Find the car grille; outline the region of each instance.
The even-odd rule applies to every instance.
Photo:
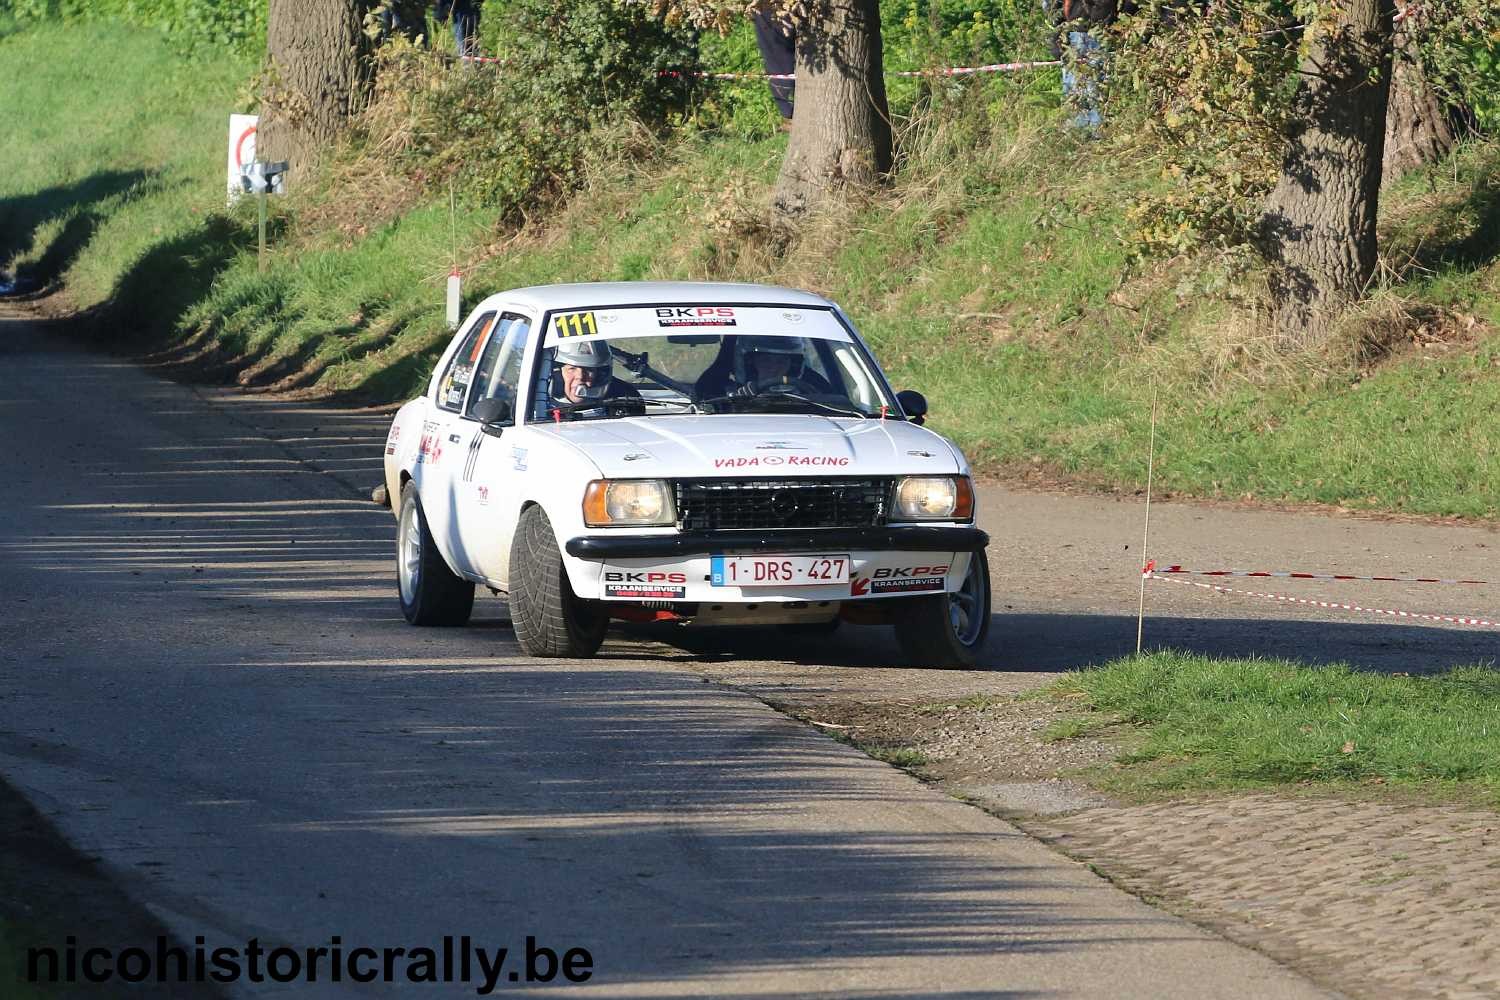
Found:
[[[883,525],[887,520],[892,482],[881,479],[759,480],[734,479],[728,480],[683,480],[674,485],[680,530],[739,530],[793,528],[832,528]]]

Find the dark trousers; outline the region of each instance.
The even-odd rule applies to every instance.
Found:
[[[757,40],[766,72],[774,75],[791,74],[795,72],[795,29],[770,12],[757,12],[753,16]],[[770,80],[768,85],[783,119],[792,118],[795,80]]]
[[[479,54],[478,35],[479,8],[475,0],[437,0],[435,7],[435,14],[438,20],[451,20],[457,53],[461,56],[474,56]]]

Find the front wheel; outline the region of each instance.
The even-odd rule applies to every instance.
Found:
[[[573,592],[550,521],[540,506],[532,506],[523,511],[518,523],[510,557],[510,611],[515,634],[523,650],[531,656],[588,658],[594,656],[602,643],[608,624],[608,617],[596,602],[580,600]]]
[[[422,626],[452,626],[465,624],[471,616],[474,599],[474,585],[453,573],[437,548],[422,510],[415,483],[409,482],[403,487],[398,525],[398,589],[403,615],[410,624]]]
[[[904,653],[918,666],[967,669],[974,667],[989,630],[991,605],[987,559],[983,551],[972,553],[967,574],[956,592],[905,598],[895,622],[896,637]]]

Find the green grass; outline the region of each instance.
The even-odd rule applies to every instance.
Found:
[[[928,763],[928,758],[922,752],[909,748],[899,748],[860,746],[868,756],[896,767],[904,769],[918,768]]]
[[[1500,142],[1475,141],[1450,163],[1399,182],[1383,201],[1386,255],[1396,275],[1343,337],[1320,355],[1286,360],[1266,350],[1251,316],[1226,297],[1220,277],[1184,260],[1132,271],[1119,238],[1132,193],[1160,182],[1156,166],[1104,143],[1083,143],[1058,128],[1053,93],[1036,82],[996,80],[906,129],[899,180],[890,190],[812,221],[784,257],[772,252],[761,220],[786,137],[684,133],[652,156],[598,168],[565,209],[538,217],[521,233],[499,227],[485,205],[463,204],[451,220],[445,190],[393,201],[388,178],[357,175],[311,183],[274,205],[273,252],[265,274],[256,267],[247,208],[222,212],[223,124],[250,66],[180,63],[151,32],[38,27],[0,38],[0,68],[18,92],[0,108],[13,171],[0,178],[0,256],[60,280],[80,307],[100,305],[107,330],[210,339],[254,376],[375,400],[396,400],[416,390],[446,339],[442,291],[456,233],[469,302],[501,288],[558,281],[657,278],[773,281],[817,290],[839,301],[860,325],[896,384],[928,394],[933,428],[954,438],[982,471],[1003,475],[1035,469],[1105,486],[1136,487],[1145,480],[1152,389],[1161,396],[1156,473],[1160,488],[1175,493],[1479,518],[1500,517],[1500,475],[1491,445],[1500,429],[1500,198],[1495,188]],[[1437,317],[1414,345],[1412,315]],[[84,66],[69,56],[82,46],[94,55]]]
[[[0,265],[65,286],[74,304],[83,310],[113,299],[123,320],[183,307],[206,290],[212,267],[233,252],[223,220],[214,216],[224,208],[224,164],[228,113],[239,109],[235,94],[252,69],[248,62],[227,56],[212,62],[185,62],[157,32],[123,27],[45,25],[0,37],[0,65],[9,83],[0,123],[7,138],[6,170],[0,177]]]
[[[1314,667],[1274,660],[1219,660],[1162,651],[1071,674],[1054,684],[1049,692],[1071,706],[1087,705],[1072,733],[1060,727],[1054,735],[1066,737],[1122,722],[1139,730],[1114,766],[1091,772],[1091,777],[1110,790],[1144,795],[1304,784],[1342,786],[1370,783],[1500,806],[1500,670],[1476,666],[1427,677],[1395,676],[1360,672],[1345,666]]]

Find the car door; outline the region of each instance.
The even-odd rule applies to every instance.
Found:
[[[484,350],[491,339],[498,315],[497,311],[486,311],[475,316],[434,386],[413,472],[430,532],[454,570],[461,575],[474,575],[473,561],[462,539],[461,493],[468,437],[464,412]]]
[[[465,406],[463,425],[463,461],[456,493],[459,510],[459,539],[477,575],[495,585],[503,584],[507,576],[509,551],[519,504],[519,480],[528,470],[526,450],[518,446],[517,416],[524,360],[534,326],[533,319],[520,311],[504,310],[479,359],[472,388]],[[500,434],[492,426],[488,432],[473,415],[479,401],[500,398],[510,405],[510,416],[501,422]]]

